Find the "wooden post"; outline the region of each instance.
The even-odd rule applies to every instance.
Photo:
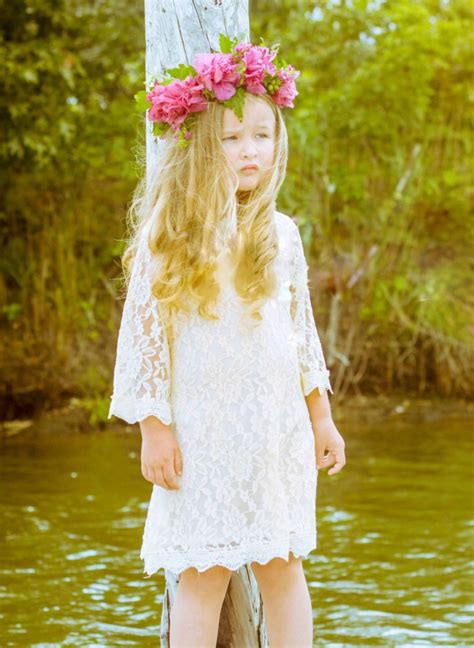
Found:
[[[195,52],[209,52],[210,48],[219,49],[219,33],[225,33],[230,37],[243,35],[249,39],[248,0],[145,0],[146,75],[147,84],[152,77],[161,75],[165,68],[175,67],[182,63],[191,65]],[[146,119],[147,168],[151,170],[151,163],[160,152],[163,142],[153,136],[152,123]]]
[[[219,33],[226,33],[229,37],[242,36],[249,40],[248,0],[145,0],[146,72],[147,83],[153,77],[160,77],[165,68],[174,67],[182,63],[191,64],[196,52],[209,52],[210,48],[219,49]],[[216,648],[268,648],[261,597],[251,566],[248,564],[233,572],[222,608]],[[160,631],[161,648],[170,648],[170,612],[180,577],[165,569],[165,588]],[[160,155],[163,142],[153,136],[152,123],[146,119],[147,176],[156,157]]]

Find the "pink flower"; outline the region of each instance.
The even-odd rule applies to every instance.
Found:
[[[245,64],[244,83],[246,90],[254,94],[264,94],[267,90],[263,84],[266,73],[273,76],[276,72],[276,67],[271,61],[274,59],[277,53],[276,51],[270,51],[267,47],[253,46],[252,47],[243,49],[243,54],[242,59]]]
[[[254,47],[251,42],[242,41],[236,45],[234,49],[235,52],[245,52]]]
[[[301,73],[291,65],[289,65],[285,68],[281,68],[278,72],[278,77],[281,81],[281,85],[278,89],[272,96],[273,100],[277,105],[294,108],[292,101],[299,93],[296,89],[295,80]]]
[[[183,80],[177,79],[167,85],[163,85],[157,82],[154,87],[146,96],[147,100],[152,103],[148,115],[149,120],[154,121],[167,123],[176,131],[189,114],[200,111],[206,108],[207,104],[206,100],[203,94],[203,86],[198,78],[190,75]]]
[[[193,67],[197,70],[201,81],[208,90],[213,92],[217,99],[222,101],[230,98],[235,94],[237,86],[240,80],[240,75],[237,70],[237,64],[233,59],[232,54],[222,53],[196,53],[193,63]]]

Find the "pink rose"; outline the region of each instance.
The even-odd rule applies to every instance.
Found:
[[[281,81],[281,85],[275,93],[271,95],[274,102],[278,105],[293,108],[294,106],[292,101],[298,93],[296,89],[295,80],[300,74],[292,65],[289,65],[285,68],[281,68],[278,72],[278,77]]]
[[[266,73],[273,76],[276,72],[276,66],[271,62],[276,56],[276,51],[270,51],[267,47],[253,46],[247,49],[244,49],[242,59],[245,65],[245,71],[244,75],[245,79],[244,83],[246,90],[254,94],[264,94],[267,90],[263,84]]]
[[[206,100],[203,94],[203,86],[197,77],[190,75],[183,80],[176,79],[167,85],[163,85],[157,82],[154,87],[146,96],[147,100],[152,103],[148,115],[150,121],[164,122],[168,124],[176,131],[189,114],[200,111],[206,108],[207,104]]]
[[[251,42],[242,41],[236,45],[234,49],[235,52],[245,52],[254,47]]]
[[[217,99],[222,101],[230,98],[235,94],[237,86],[240,80],[240,75],[237,70],[237,63],[235,63],[231,54],[223,53],[196,53],[193,63],[193,67],[197,70],[201,81],[208,90],[213,92]]]

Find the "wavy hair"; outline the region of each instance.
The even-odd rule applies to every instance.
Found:
[[[172,336],[172,315],[179,311],[189,312],[189,298],[197,303],[198,313],[207,320],[219,319],[212,309],[219,296],[219,284],[214,275],[216,271],[219,241],[216,230],[225,225],[226,219],[234,217],[237,223],[237,235],[232,239],[229,249],[234,275],[235,290],[243,302],[251,306],[251,319],[261,321],[260,306],[276,290],[276,278],[271,265],[278,252],[274,214],[276,197],[285,177],[288,152],[287,134],[280,108],[267,96],[247,95],[246,101],[265,101],[272,109],[275,116],[274,157],[272,166],[263,173],[256,188],[246,191],[238,191],[239,176],[228,164],[222,142],[223,117],[225,108],[222,104],[210,102],[206,110],[196,113],[192,137],[186,149],[179,148],[168,131],[163,153],[158,157],[147,182],[145,172],[135,190],[126,216],[131,235],[122,257],[125,279],[128,284],[138,244],[143,229],[149,224],[148,245],[157,262],[153,270],[152,292],[162,307],[168,336]]]

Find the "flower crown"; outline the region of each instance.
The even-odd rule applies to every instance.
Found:
[[[281,107],[294,107],[292,101],[298,93],[294,81],[301,73],[281,58],[278,43],[267,48],[261,38],[261,45],[253,45],[249,42],[232,39],[221,33],[219,36],[220,52],[212,49],[210,53],[196,53],[192,66],[181,64],[175,68],[166,69],[162,80],[153,79],[149,88],[136,94],[135,98],[140,111],[148,111],[148,119],[153,122],[153,135],[163,138],[170,128],[175,132],[173,138],[181,148],[187,147],[192,134],[191,129],[195,119],[194,114],[206,109],[210,101],[216,101],[232,109],[241,122],[246,91],[257,96],[268,93],[275,104]]]

